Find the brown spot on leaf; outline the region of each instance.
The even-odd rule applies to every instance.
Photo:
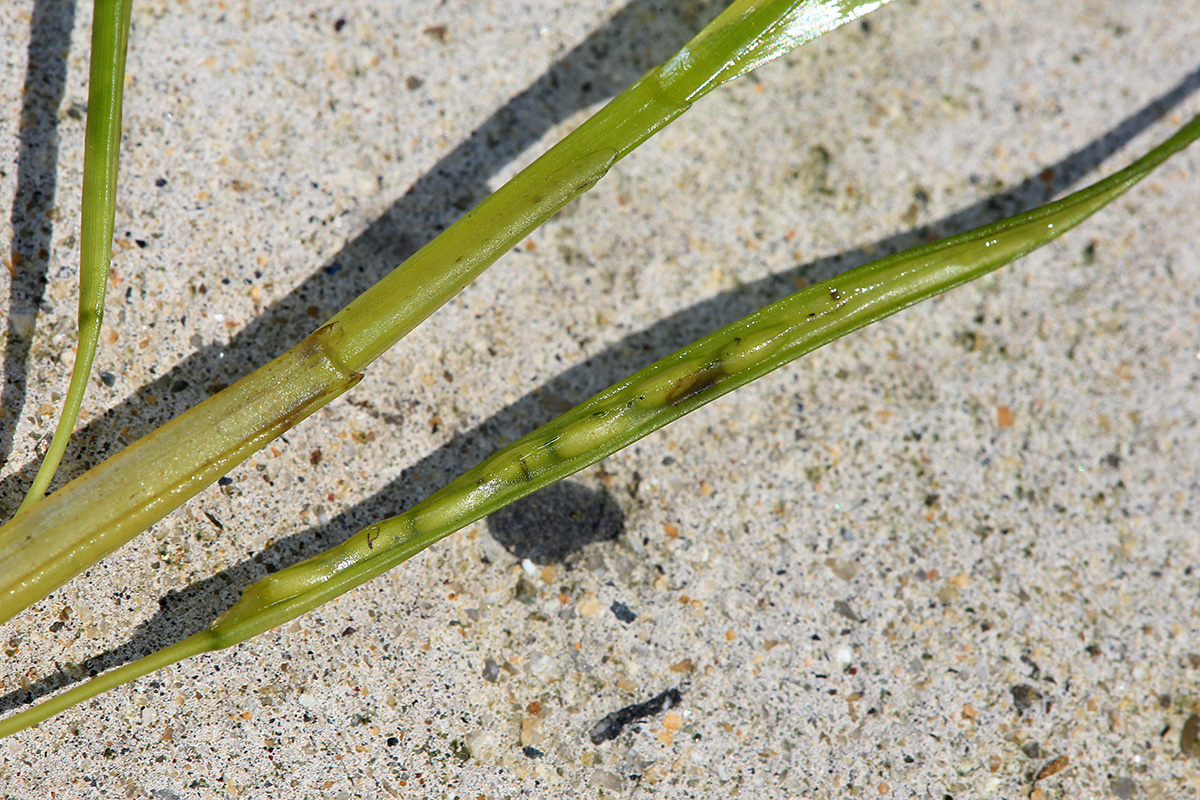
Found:
[[[705,367],[681,379],[666,396],[667,405],[675,406],[719,384],[725,376],[725,372],[720,365]]]

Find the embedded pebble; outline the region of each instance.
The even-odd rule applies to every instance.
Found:
[[[1181,731],[1179,746],[1182,754],[1192,758],[1200,758],[1200,714],[1193,713],[1186,720]]]
[[[614,601],[609,608],[617,619],[626,624],[631,623],[637,618],[637,614],[630,609],[627,605],[619,601]]]
[[[1010,691],[1013,701],[1014,706],[1018,713],[1022,713],[1042,698],[1042,694],[1035,688],[1027,684],[1017,684],[1010,687]]]

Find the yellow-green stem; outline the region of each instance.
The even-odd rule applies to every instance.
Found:
[[[874,262],[817,284],[758,311],[641,370],[505,448],[403,514],[365,528],[341,544],[296,565],[264,577],[246,589],[240,600],[205,631],[102,675],[0,722],[0,737],[20,731],[97,694],[185,658],[238,643],[288,621],[368,581],[471,522],[595,462],[685,414],[825,344],[931,296],[988,273],[1053,240],[1128,190],[1166,159],[1200,137],[1200,115],[1164,143],[1127,168],[1094,185],[1034,211]]]
[[[566,203],[592,186],[614,163],[689,108],[694,101],[717,86],[882,4],[877,0],[736,0],[673,58],[647,74],[486,200],[335,316],[297,348],[150,434],[43,500],[21,511],[0,530],[0,623],[8,619],[141,532],[278,435],[351,386],[370,363]],[[237,424],[223,424],[215,409],[226,409]]]
[[[99,341],[111,253],[122,120],[123,89],[132,0],[95,0],[85,142],[81,234],[80,291],[78,317],[79,338],[71,376],[61,415],[42,463],[19,509],[24,510],[42,498],[58,468],[78,417]]]

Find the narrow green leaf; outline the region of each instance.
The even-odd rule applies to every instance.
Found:
[[[873,262],[815,285],[760,310],[643,369],[493,455],[405,513],[365,528],[339,546],[264,578],[247,588],[239,602],[204,631],[82,684],[0,722],[0,737],[23,730],[91,697],[193,655],[227,647],[282,624],[366,582],[464,526],[593,463],[687,413],[823,345],[929,297],[986,274],[1055,239],[1128,190],[1169,157],[1200,137],[1199,115],[1176,134],[1130,166],[1093,185],[1036,210]]]
[[[18,511],[29,508],[41,499],[57,470],[77,421],[99,341],[111,254],[122,121],[123,90],[132,0],[95,0],[85,141],[81,235],[81,257],[78,318],[79,336],[75,360],[62,411],[46,455]]]
[[[830,29],[835,19],[846,21],[879,3],[770,2],[738,0],[688,44],[686,64],[677,58],[647,73],[549,151],[329,320],[321,329],[292,350],[84,474],[44,500],[22,510],[0,530],[0,623],[6,620],[150,526],[253,453],[352,385],[363,369],[569,201],[591,187],[620,159],[683,113],[697,97],[770,57]],[[280,380],[279,375],[291,375],[312,357],[325,366],[324,382],[313,379]],[[212,426],[216,408],[238,408],[239,426]],[[808,18],[802,9],[826,9]]]

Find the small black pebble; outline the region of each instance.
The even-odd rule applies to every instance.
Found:
[[[340,32],[345,26],[346,20],[342,18],[337,19],[333,25],[335,32]]]
[[[628,624],[632,622],[637,618],[637,614],[630,609],[627,605],[619,601],[614,601],[610,608],[614,615],[621,621]]]
[[[1043,757],[1043,753],[1039,743],[1037,741],[1028,743],[1021,748],[1023,753],[1030,759],[1039,759]]]
[[[227,476],[223,476],[218,479],[218,486],[224,486],[230,485],[233,483],[233,479]]]
[[[393,736],[387,739],[386,743],[388,747],[393,747],[399,744],[399,738]]]
[[[166,178],[159,178],[155,180],[155,186],[160,188],[166,186],[168,182]]]
[[[533,759],[542,757],[545,753],[531,746],[525,746],[522,751],[526,757]]]
[[[609,714],[597,723],[588,734],[593,744],[599,745],[605,741],[615,739],[626,725],[656,714],[679,705],[682,701],[682,695],[678,688],[671,688],[644,702],[627,706]]]
[[[100,379],[106,386],[111,387],[115,384],[116,378],[114,374],[107,372],[100,372]]]

